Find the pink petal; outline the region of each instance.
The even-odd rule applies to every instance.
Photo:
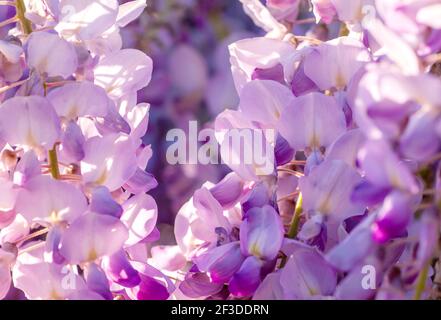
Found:
[[[67,84],[50,92],[47,97],[54,107],[58,115],[70,119],[75,119],[78,117],[103,117],[107,115],[109,100],[106,93],[102,88],[97,86],[92,83],[85,81],[81,82],[76,82]]]
[[[83,193],[74,186],[66,182],[55,180],[47,176],[37,176],[29,181],[23,189],[19,193],[15,210],[22,215],[29,221],[43,221],[55,223],[59,221],[71,222],[84,213],[87,209],[87,202]]]
[[[78,64],[77,54],[72,44],[60,38],[57,34],[46,32],[33,32],[29,37],[27,44],[27,61],[30,67],[34,68],[41,74],[46,74],[50,77],[60,76],[67,79],[70,76],[76,71]]]
[[[147,6],[146,1],[147,0],[133,0],[135,1],[130,1],[120,5],[119,7],[117,19],[117,23],[119,27],[124,27],[139,17]]]
[[[310,93],[303,96],[296,98],[290,106],[284,109],[278,126],[280,134],[285,138],[293,149],[298,150],[304,150],[308,147],[317,149],[321,147],[329,147],[340,135],[346,131],[346,120],[342,109],[337,103],[334,97],[330,97],[320,93]]]
[[[72,264],[76,264],[93,261],[105,255],[111,255],[119,251],[128,237],[128,230],[120,220],[111,216],[97,214],[90,212],[76,219],[64,233],[61,240],[60,253]]]

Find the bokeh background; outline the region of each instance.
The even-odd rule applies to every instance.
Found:
[[[149,128],[143,142],[151,144],[154,154],[147,169],[154,174],[160,185],[150,192],[158,203],[162,228],[166,228],[173,224],[174,217],[179,209],[205,181],[218,182],[229,169],[219,165],[169,165],[166,160],[166,151],[170,143],[166,141],[166,134],[170,129],[179,128],[188,133],[188,121],[197,120],[199,130],[211,126],[217,114],[227,108],[237,108],[238,98],[232,79],[229,60],[228,45],[240,39],[262,35],[263,31],[257,28],[243,10],[241,3],[235,0],[149,0],[147,9],[139,19],[123,30],[124,46],[138,48],[147,53],[154,61],[154,68],[152,81],[148,87],[139,94],[139,101],[151,103]]]

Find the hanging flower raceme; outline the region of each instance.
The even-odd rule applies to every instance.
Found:
[[[149,104],[137,104],[136,93],[149,84],[152,71],[152,60],[140,50],[121,48],[119,29],[137,18],[146,6],[145,1],[131,1],[120,6],[116,0],[48,1],[18,0],[16,6],[19,22],[10,32],[15,40],[1,40],[0,46],[2,70],[1,83],[5,86],[0,107],[1,174],[2,179],[0,261],[0,298],[4,297],[11,288],[21,289],[27,299],[167,299],[174,287],[168,278],[144,260],[130,254],[145,247],[147,242],[154,241],[158,236],[156,225],[158,210],[154,199],[145,193],[156,186],[155,178],[145,170],[152,149],[140,140],[147,131]]]
[[[186,274],[178,280],[177,298],[317,299],[323,298],[350,299],[429,298],[434,278],[439,278],[435,263],[441,257],[438,246],[440,233],[439,208],[439,163],[440,159],[439,96],[441,81],[435,67],[440,63],[439,50],[439,5],[432,1],[332,1],[312,1],[315,20],[330,25],[341,24],[340,37],[315,39],[312,26],[307,36],[289,34],[288,16],[281,17],[276,9],[298,10],[296,1],[267,1],[267,8],[258,1],[240,1],[254,22],[268,32],[266,36],[241,40],[230,45],[231,67],[240,100],[237,110],[226,110],[217,117],[215,124],[219,144],[225,147],[226,132],[236,129],[273,130],[275,138],[271,139],[264,133],[265,141],[274,148],[265,157],[272,160],[273,170],[264,174],[257,165],[224,161],[233,172],[216,186],[206,184],[183,206],[176,219],[175,234],[181,253],[188,262],[179,269]],[[229,183],[230,197],[235,203],[221,204],[220,190]],[[244,149],[230,144],[229,153],[238,154]],[[293,24],[314,23],[307,19]]]

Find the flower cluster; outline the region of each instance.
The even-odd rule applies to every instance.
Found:
[[[156,201],[146,193],[157,185],[155,178],[145,170],[152,153],[150,146],[142,144],[142,138],[148,129],[149,105],[145,103],[137,104],[137,92],[150,82],[153,67],[152,60],[144,53],[135,49],[122,49],[121,29],[137,18],[145,9],[147,1],[137,0],[120,4],[115,0],[18,0],[2,1],[2,5],[15,9],[13,15],[4,24],[12,24],[6,37],[0,41],[1,84],[0,129],[1,152],[0,171],[0,298],[23,294],[28,299],[167,299],[174,285],[158,270],[146,263],[146,244],[160,238],[156,224],[158,213]]]
[[[441,7],[438,0],[356,0],[311,0],[314,18],[296,19],[305,2],[292,0],[267,2],[267,7],[259,1],[241,0],[248,15],[267,32],[266,36],[243,39],[229,46],[234,82],[240,98],[238,109],[224,111],[217,116],[215,123],[219,145],[225,143],[224,131],[234,129],[262,130],[265,144],[273,151],[273,173],[263,175],[258,163],[228,163],[233,171],[217,184],[205,183],[181,209],[176,217],[175,234],[178,247],[173,249],[173,263],[164,267],[177,273],[179,281],[174,295],[178,298],[316,299],[321,298],[348,299],[400,299],[438,298],[440,217],[441,77],[441,56]],[[305,30],[306,35],[297,35],[290,32],[310,22],[318,23]],[[244,149],[239,145],[230,145],[230,153],[237,155]],[[276,135],[264,135],[271,128]]]

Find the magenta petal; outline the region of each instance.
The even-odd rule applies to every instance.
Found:
[[[185,258],[181,252],[179,247],[175,245],[176,246],[164,245],[158,245],[160,246],[155,246],[151,248],[151,254],[152,258],[151,259],[156,267],[162,270],[172,271],[176,271],[184,268],[187,262]]]
[[[138,168],[134,174],[125,184],[125,189],[129,191],[134,194],[145,193],[157,187],[158,183],[154,176],[154,175],[151,174],[145,171]]]
[[[273,67],[265,69],[260,68],[256,68],[253,73],[251,77],[252,80],[271,80],[284,84],[285,80],[284,72],[282,64],[278,64]]]
[[[126,290],[127,294],[133,299],[138,300],[165,300],[169,298],[170,294],[175,288],[171,281],[158,270],[150,266],[150,265],[139,262],[132,262],[132,266],[138,271],[141,279],[141,283],[137,286]]]
[[[305,75],[304,68],[304,64],[302,61],[293,76],[293,78],[291,84],[291,88],[294,95],[298,97],[299,96],[307,94],[315,91],[319,91],[319,89],[314,82]]]
[[[134,269],[128,260],[126,253],[122,250],[119,250],[118,252],[110,256],[103,257],[103,268],[110,280],[122,286],[129,288],[136,286],[142,281],[139,275],[137,270]]]
[[[239,242],[232,242],[209,250],[194,258],[194,261],[201,272],[207,272],[211,279],[215,283],[224,283],[229,281],[234,274],[240,267],[245,258],[241,253]]]
[[[412,209],[413,201],[411,196],[398,191],[392,191],[385,199],[378,213],[376,221],[373,227],[374,233],[374,237],[378,242],[383,243],[395,237],[402,235],[405,231],[413,213]]]
[[[191,229],[193,234],[198,238],[208,241],[212,240],[215,233],[216,228],[223,228],[228,234],[231,230],[230,223],[223,213],[223,209],[219,203],[210,192],[207,188],[203,187],[195,192],[193,198],[193,202],[198,218],[191,223]]]
[[[275,158],[276,164],[277,166],[281,166],[288,163],[289,162],[294,158],[295,154],[295,150],[292,148],[290,146],[286,139],[285,139],[279,134],[278,134],[276,139],[275,150],[274,148],[275,154]]]
[[[241,267],[234,275],[231,279],[229,283],[229,290],[234,296],[239,297],[247,297],[252,295],[256,290],[261,282],[261,273],[262,261],[254,256],[249,256],[243,263]]]
[[[253,300],[281,300],[285,299],[283,289],[280,282],[280,277],[281,271],[273,273],[266,276],[265,278],[256,290],[253,296]]]
[[[242,202],[242,210],[245,215],[249,210],[256,207],[260,208],[270,204],[271,201],[270,196],[270,191],[268,190],[268,186],[264,183],[263,182],[259,182],[259,183],[254,184],[251,190],[252,191],[248,193],[246,200]]]
[[[261,208],[253,208],[247,212],[244,221],[241,226],[240,230],[241,246],[242,253],[245,255],[253,255],[256,257],[267,260],[271,260],[276,257],[282,245],[284,234],[284,228],[280,217],[273,207],[266,205]]]
[[[331,0],[312,0],[313,10],[315,17],[317,22],[321,21],[327,24],[331,23],[337,13],[335,8]]]
[[[136,300],[168,300],[169,294],[166,287],[162,284],[153,278],[141,274],[141,281],[140,285],[132,290],[135,294]]]

